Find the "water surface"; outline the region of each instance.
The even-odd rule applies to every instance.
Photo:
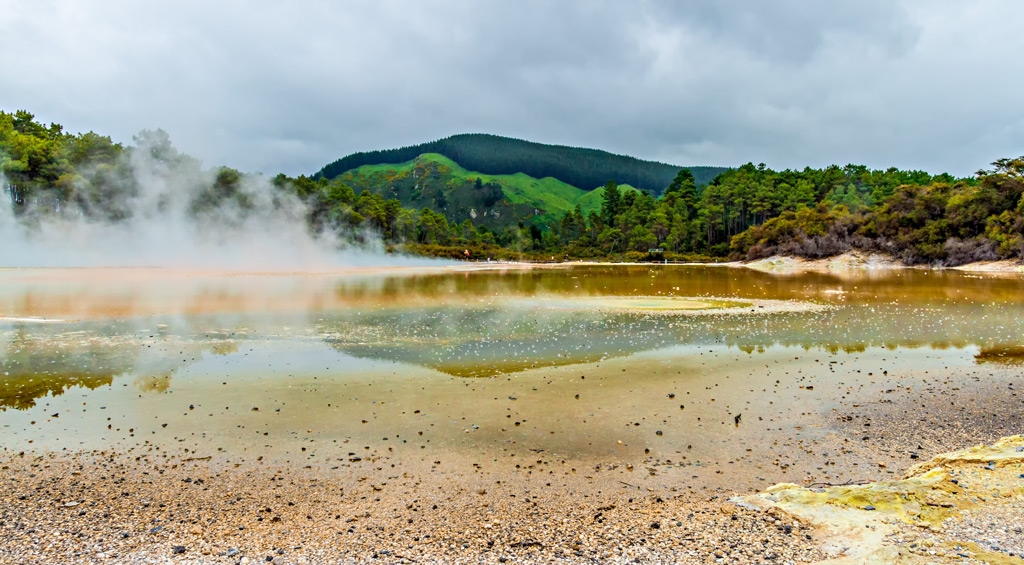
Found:
[[[436,454],[497,462],[541,453],[562,461],[625,467],[649,463],[649,476],[674,481],[702,474],[693,467],[747,465],[762,480],[777,480],[782,446],[825,441],[843,401],[898,390],[912,395],[930,386],[937,371],[977,379],[994,367],[1011,372],[1024,351],[1024,279],[916,270],[777,275],[736,268],[664,266],[582,266],[538,269],[239,274],[136,269],[2,270],[0,276],[0,415],[5,451],[157,450],[175,457],[223,457],[237,464],[261,461],[349,467],[384,456],[433,463]],[[829,473],[811,464],[808,477]]]

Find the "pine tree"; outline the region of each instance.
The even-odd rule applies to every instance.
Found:
[[[615,181],[609,180],[605,185],[603,195],[603,201],[601,211],[601,215],[606,225],[613,226],[616,218],[620,212],[622,207],[622,194]]]

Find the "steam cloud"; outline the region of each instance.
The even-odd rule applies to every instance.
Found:
[[[101,214],[80,199],[63,201],[54,198],[29,201],[24,212],[17,215],[7,201],[0,204],[0,267],[166,267],[229,270],[326,270],[358,266],[425,264],[429,261],[385,255],[379,238],[367,233],[345,235],[331,228],[312,235],[307,222],[308,210],[305,203],[289,191],[282,190],[260,175],[241,175],[224,194],[215,191],[219,170],[203,170],[198,161],[175,152],[163,132],[144,132],[136,138],[137,147],[125,153],[119,169],[125,173],[119,178],[109,170],[84,172],[83,178],[103,174],[109,207],[117,208],[116,218]],[[9,191],[8,180],[0,177],[0,186]]]

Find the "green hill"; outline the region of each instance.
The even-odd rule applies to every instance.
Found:
[[[551,177],[538,179],[522,173],[506,175],[491,175],[467,170],[443,155],[427,153],[400,164],[363,165],[340,175],[333,180],[349,185],[358,193],[367,190],[386,198],[397,198],[404,206],[419,209],[426,208],[445,213],[449,220],[458,223],[468,218],[478,225],[485,225],[493,229],[531,219],[546,222],[556,220],[579,204],[585,214],[601,209],[601,190],[585,191]]]
[[[551,178],[587,191],[602,186],[609,180],[647,190],[656,195],[661,194],[682,167],[619,155],[600,150],[544,144],[487,134],[461,134],[423,144],[395,149],[355,153],[333,162],[322,168],[314,177],[336,178],[346,172],[367,165],[408,163],[422,154],[433,153],[445,156],[465,169],[489,175],[514,175],[520,172],[536,179]],[[729,169],[723,167],[687,167],[693,174],[698,186],[707,185],[715,176]]]

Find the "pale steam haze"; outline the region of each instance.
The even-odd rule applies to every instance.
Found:
[[[230,198],[198,213],[193,209],[202,192],[215,183],[217,170],[203,170],[195,160],[173,153],[171,160],[154,156],[174,149],[151,147],[160,140],[142,137],[127,157],[130,175],[116,191],[125,195],[122,202],[129,217],[116,222],[91,219],[71,202],[58,204],[61,214],[37,213],[32,208],[16,218],[6,200],[0,207],[0,265],[7,267],[78,267],[103,266],[166,267],[224,270],[328,270],[349,267],[427,264],[438,261],[385,255],[375,233],[348,234],[330,228],[314,234],[308,229],[306,205],[291,193],[275,187],[262,174],[243,177],[237,192],[245,196],[245,206]]]
[[[145,206],[150,203],[140,199],[137,210],[141,213],[133,219],[117,223],[105,223],[65,217],[49,217],[32,224],[18,222],[8,205],[0,206],[0,265],[7,267],[79,267],[102,266],[165,267],[241,270],[323,269],[382,264],[385,260],[379,246],[370,245],[340,250],[335,247],[336,240],[314,237],[307,232],[298,201],[288,204],[289,208],[277,211],[261,208],[231,225],[200,222],[186,214],[184,207],[159,211]],[[246,182],[246,189],[253,194],[268,198],[272,187],[260,181]],[[225,209],[224,213],[230,218],[235,211]]]

